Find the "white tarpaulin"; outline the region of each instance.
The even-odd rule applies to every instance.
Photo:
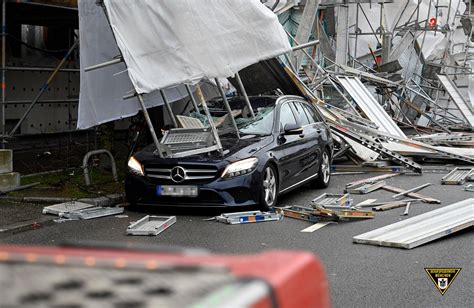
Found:
[[[123,100],[123,96],[134,88],[127,73],[118,74],[126,69],[123,63],[85,73],[83,68],[111,60],[120,53],[105,15],[103,9],[96,5],[96,0],[80,0],[78,5],[79,9],[80,35],[80,50],[81,72],[78,120],[77,129],[84,129],[107,122],[128,117],[136,114],[140,109],[137,99]],[[165,90],[170,101],[175,101],[187,96],[186,90],[182,87]],[[158,106],[163,103],[158,92],[145,97],[145,102],[148,107]]]
[[[118,44],[128,68],[128,74],[138,93],[148,93],[181,83],[195,83],[204,78],[223,78],[232,76],[240,70],[261,60],[271,58],[291,50],[287,37],[275,14],[257,0],[142,0],[138,1],[112,0],[104,0],[112,27]]]

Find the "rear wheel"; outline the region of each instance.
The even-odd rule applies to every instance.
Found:
[[[322,154],[321,161],[319,166],[318,175],[317,179],[314,180],[313,185],[316,188],[326,188],[329,186],[330,180],[330,161],[329,150],[325,149]]]
[[[260,195],[260,209],[265,210],[265,211],[276,205],[278,193],[278,180],[276,175],[276,171],[274,167],[270,165],[267,165],[264,170],[263,175],[261,182]]]

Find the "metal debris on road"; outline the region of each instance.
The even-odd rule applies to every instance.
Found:
[[[61,214],[63,214],[67,213],[84,209],[93,207],[94,205],[89,204],[75,201],[68,201],[70,202],[66,202],[49,206],[44,207],[42,213],[45,214],[49,214],[61,216]]]
[[[407,216],[409,214],[409,210],[410,208],[411,202],[407,202],[405,209],[405,211],[401,214],[399,215],[402,216]]]
[[[175,216],[155,216],[147,215],[139,220],[130,224],[126,231],[126,235],[138,235],[155,236],[159,234],[167,229],[177,221]]]
[[[225,213],[208,220],[217,220],[217,221],[229,224],[242,224],[262,222],[273,221],[279,221],[283,219],[283,214],[278,211],[272,212],[250,211],[245,212]]]
[[[372,204],[372,210],[377,211],[385,211],[393,209],[407,206],[407,204],[415,203],[420,201],[422,200],[416,199],[411,199],[407,200],[390,201],[374,204]]]
[[[408,190],[403,191],[392,196],[392,198],[397,199],[400,197],[403,197],[408,194],[417,192],[433,184],[429,183],[426,183],[426,184],[421,185],[410,189]]]
[[[473,174],[474,176],[474,168],[465,168],[457,167],[441,179],[441,184],[446,185],[461,185],[468,181]]]
[[[321,195],[312,200],[311,202],[313,206],[322,206],[326,208],[334,208],[339,209],[344,208],[348,208],[352,206],[353,201],[349,193],[343,194],[333,194],[325,193]]]
[[[87,208],[59,214],[60,217],[72,220],[85,220],[115,215],[120,214],[124,212],[124,207],[90,207],[92,208]]]
[[[286,206],[288,207],[283,207],[279,209],[283,214],[286,217],[294,218],[299,220],[308,221],[312,223],[317,223],[321,218],[321,217],[317,215],[312,207],[296,206]]]
[[[313,222],[313,223],[322,220],[336,221],[345,220],[357,219],[374,218],[374,213],[370,211],[364,211],[357,209],[353,207],[338,207],[338,209],[328,208],[318,205],[311,205],[310,207],[306,206],[294,205],[295,206],[284,207],[279,210],[286,216],[292,218]]]
[[[373,181],[375,182],[362,183],[353,185],[348,187],[346,185],[346,187],[345,191],[349,193],[358,194],[367,194],[374,191],[379,189],[386,185],[386,181]]]
[[[406,198],[407,197],[415,199],[421,199],[423,203],[436,204],[440,204],[441,202],[440,200],[425,196],[418,193],[411,192],[406,194]],[[388,185],[382,187],[384,190],[395,193],[400,193],[405,192],[405,190],[400,188]]]

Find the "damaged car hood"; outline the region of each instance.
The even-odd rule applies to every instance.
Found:
[[[208,153],[204,153],[181,158],[161,158],[153,153],[156,148],[153,144],[134,155],[138,160],[144,164],[151,163],[158,163],[161,161],[168,163],[190,162],[209,163],[221,164],[223,162],[232,162],[247,158],[255,155],[266,146],[270,144],[273,140],[273,136],[244,135],[239,139],[235,135],[221,136],[220,137],[224,152],[222,156],[219,152],[215,151]]]

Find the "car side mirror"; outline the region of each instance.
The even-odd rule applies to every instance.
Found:
[[[284,129],[284,134],[287,135],[299,135],[303,133],[303,128],[296,124],[285,124]]]

